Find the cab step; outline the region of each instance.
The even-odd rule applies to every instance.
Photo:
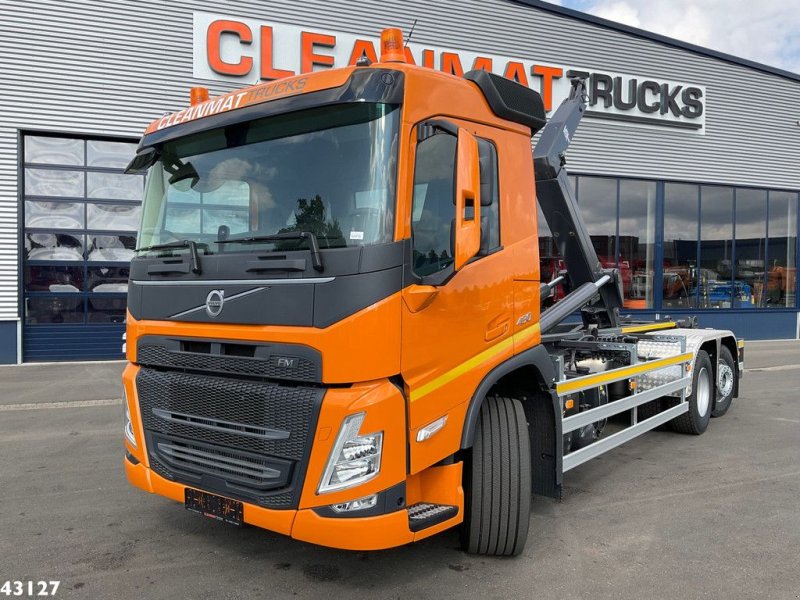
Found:
[[[441,505],[429,503],[418,503],[407,508],[409,523],[409,528],[413,533],[427,528],[445,521],[457,515],[459,507],[450,505]]]

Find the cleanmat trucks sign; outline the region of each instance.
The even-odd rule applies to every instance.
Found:
[[[645,76],[628,75],[572,65],[546,64],[530,59],[513,58],[472,51],[439,48],[411,41],[406,49],[407,61],[458,75],[472,69],[484,69],[513,79],[540,92],[548,112],[569,94],[569,79],[576,76],[587,78],[590,98],[587,115],[627,125],[657,126],[704,134],[706,90],[703,86]],[[194,12],[193,76],[200,79],[221,80],[246,85],[287,77],[308,72],[353,64],[362,56],[377,61],[380,47],[379,38],[251,19]]]

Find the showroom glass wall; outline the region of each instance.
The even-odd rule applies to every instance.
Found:
[[[602,266],[620,268],[626,307],[633,309],[792,309],[796,308],[797,278],[798,196],[797,192],[580,175],[571,177],[580,208]],[[549,232],[540,215],[540,248],[543,281],[552,278],[554,269],[562,268]]]
[[[135,152],[136,144],[128,141],[35,134],[24,135],[21,196],[23,235],[22,260],[23,352],[25,360],[46,360],[72,358],[121,358],[121,335],[124,325],[129,264],[135,247],[144,183],[142,175],[125,175],[123,171]]]

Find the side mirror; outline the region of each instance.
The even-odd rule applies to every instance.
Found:
[[[480,174],[478,145],[475,137],[463,128],[459,128],[457,140],[456,186],[455,195],[456,212],[454,238],[454,268],[457,272],[480,251]]]

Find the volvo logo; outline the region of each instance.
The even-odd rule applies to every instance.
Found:
[[[207,314],[211,317],[214,318],[218,317],[222,311],[225,299],[224,296],[224,290],[218,290],[216,289],[209,292],[207,296],[205,305]]]

